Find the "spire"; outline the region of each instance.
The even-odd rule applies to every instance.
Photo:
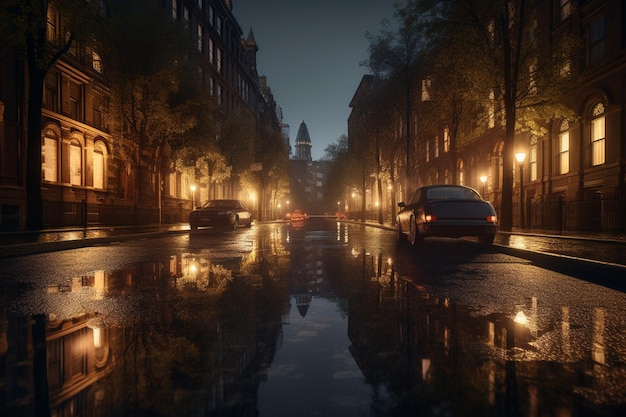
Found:
[[[296,151],[296,159],[307,160],[311,161],[311,151],[312,145],[308,130],[306,125],[303,120],[301,124],[300,124],[295,143]]]

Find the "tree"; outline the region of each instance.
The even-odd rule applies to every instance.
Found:
[[[203,111],[202,106],[205,102],[197,74],[197,67],[191,58],[190,43],[182,27],[170,21],[160,8],[147,0],[138,0],[133,2],[118,4],[118,8],[114,9],[105,27],[98,34],[99,46],[107,79],[111,89],[108,123],[112,132],[120,141],[120,147],[125,147],[123,152],[131,156],[131,172],[135,175],[133,199],[138,203],[142,202],[142,197],[150,197],[143,169],[153,163],[158,174],[156,189],[160,206],[160,185],[162,153],[167,144],[185,133],[198,124],[198,114]]]
[[[559,103],[559,99],[572,85],[573,77],[558,70],[576,47],[576,42],[570,39],[563,39],[556,50],[546,56],[540,55],[537,43],[536,22],[537,0],[448,0],[444,1],[410,0],[405,7],[416,11],[419,16],[421,33],[426,35],[438,46],[447,49],[445,43],[457,43],[458,47],[449,48],[450,52],[464,56],[463,62],[475,62],[472,66],[459,68],[458,72],[467,74],[460,78],[459,89],[467,87],[463,80],[471,79],[470,91],[480,93],[474,96],[475,102],[485,101],[487,97],[486,90],[492,91],[495,113],[492,121],[501,122],[504,132],[501,217],[500,227],[504,230],[511,230],[512,224],[513,177],[515,135],[520,132],[541,130],[541,124],[554,117],[573,114]],[[481,128],[484,131],[492,127],[487,124],[490,118],[485,117]]]
[[[42,167],[41,142],[43,92],[45,76],[48,72],[70,49],[74,44],[87,45],[92,41],[91,33],[99,21],[99,13],[94,7],[94,3],[69,0],[3,0],[0,6],[0,34],[4,48],[14,51],[17,56],[25,56],[27,74],[26,87],[28,92],[26,146],[26,173],[25,177],[26,205],[26,230],[40,230],[43,226],[43,203],[41,191],[41,171]],[[48,15],[56,25],[48,28]]]
[[[417,22],[417,16],[412,8],[408,7],[404,8],[398,6],[396,16],[399,23],[398,28],[394,30],[388,21],[383,21],[380,35],[374,35],[369,32],[366,36],[370,42],[369,53],[369,59],[366,63],[377,77],[389,81],[387,88],[392,89],[396,94],[398,99],[394,101],[396,109],[403,119],[405,140],[404,160],[405,173],[404,184],[404,192],[408,195],[411,175],[418,163],[418,156],[414,151],[414,134],[411,121],[414,113],[414,103],[419,84],[415,79],[415,67],[418,63],[420,46],[423,44],[416,26]]]

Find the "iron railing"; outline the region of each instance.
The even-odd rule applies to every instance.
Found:
[[[159,209],[125,205],[103,204],[90,204],[83,202],[66,202],[44,201],[44,228],[67,227],[108,226],[125,226],[159,224],[173,224],[187,221],[189,210],[183,207],[173,208],[174,207],[162,208],[159,216]]]

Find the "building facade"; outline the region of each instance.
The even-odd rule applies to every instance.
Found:
[[[555,0],[538,3],[537,16],[538,54],[550,54],[555,42],[565,34],[571,34],[583,41],[579,56],[572,59],[572,69],[578,73],[576,88],[561,100],[575,113],[574,117],[552,119],[544,123],[545,134],[518,133],[515,139],[514,189],[513,226],[563,231],[576,230],[607,232],[623,231],[626,226],[626,38],[626,5],[622,2],[600,0],[586,1]],[[503,163],[504,129],[496,125],[476,139],[454,148],[448,127],[444,123],[438,130],[416,133],[414,148],[417,163],[413,182],[417,185],[436,183],[454,183],[468,185],[480,192],[499,210],[502,202]],[[364,106],[353,100],[354,106],[349,123],[349,136],[359,133],[359,120],[363,119]],[[428,78],[424,77],[415,107],[419,110],[420,102],[427,101],[430,87]],[[367,96],[370,86],[365,77],[355,97]],[[402,120],[396,120],[391,124],[400,136],[405,134]],[[459,133],[466,136],[470,133],[467,129]],[[400,194],[397,198],[409,198]]]
[[[176,169],[171,161],[155,156],[155,149],[145,149],[140,157],[143,173],[140,182],[135,182],[129,156],[119,150],[133,147],[120,138],[113,137],[106,123],[106,114],[110,91],[105,81],[103,65],[97,52],[74,42],[71,48],[57,60],[46,76],[43,95],[41,137],[42,159],[42,196],[44,203],[44,227],[184,222],[192,205],[192,197],[201,202],[209,198],[209,186],[204,185],[191,192],[192,180]],[[232,0],[166,0],[163,4],[165,14],[185,25],[200,59],[200,76],[203,84],[217,103],[218,121],[233,116],[252,119],[257,135],[270,135],[281,130],[274,100],[266,81],[259,78],[256,68],[257,46],[251,29],[246,38],[232,11]],[[24,229],[26,212],[25,184],[27,113],[28,71],[22,51],[2,49],[0,60],[0,230]],[[50,3],[47,13],[46,37],[49,42],[60,44],[65,40],[64,17]],[[230,196],[239,197],[240,189],[235,178],[234,183],[219,184],[213,192],[216,197]],[[100,11],[105,19],[109,12],[106,2],[101,2]]]

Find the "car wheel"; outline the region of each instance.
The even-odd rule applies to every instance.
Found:
[[[232,225],[233,230],[236,230],[239,226],[239,219],[240,218],[236,217],[235,218]]]
[[[495,236],[494,234],[485,234],[487,235],[482,235],[478,237],[478,241],[480,245],[487,247],[492,245],[494,240]]]

